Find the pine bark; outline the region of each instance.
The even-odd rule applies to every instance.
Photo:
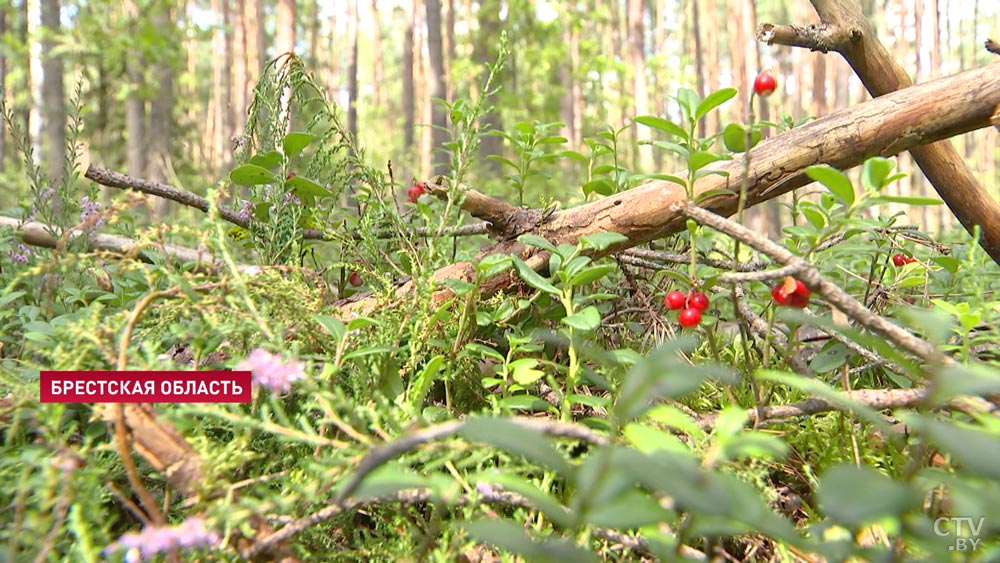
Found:
[[[60,178],[63,174],[66,137],[67,116],[65,102],[64,72],[62,57],[53,53],[56,43],[54,38],[59,35],[61,26],[60,19],[61,6],[59,0],[41,0],[41,25],[45,34],[41,44],[43,81],[42,86],[42,96],[43,102],[42,115],[44,126],[44,153],[49,177],[53,179]]]
[[[446,95],[445,86],[445,79],[444,56],[442,38],[442,19],[441,0],[425,0],[428,49],[430,72],[428,79],[429,93],[428,101],[431,105],[431,123],[432,127],[431,136],[431,156],[434,174],[445,174],[448,169],[448,153],[444,151],[444,146],[448,139],[446,108],[435,99],[445,99]]]

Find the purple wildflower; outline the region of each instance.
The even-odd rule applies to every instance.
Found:
[[[12,249],[8,251],[8,253],[12,261],[19,264],[27,264],[31,255],[30,248],[19,242],[15,242]]]
[[[101,203],[95,201],[91,201],[88,196],[84,196],[81,201],[81,208],[80,217],[83,222],[91,221],[92,218],[96,217],[87,229],[91,232],[100,227],[103,223],[103,218],[99,217]]]
[[[250,216],[252,205],[251,201],[247,200],[242,200],[242,205],[238,213],[239,219],[243,221],[248,221]]]
[[[215,548],[219,546],[220,539],[217,533],[205,528],[204,521],[201,517],[191,517],[176,526],[147,526],[140,532],[134,532],[126,533],[104,550],[106,555],[121,549],[126,550],[125,561],[131,563],[147,560],[159,553],[163,553],[178,549],[191,549],[201,547]]]
[[[286,204],[292,203],[297,206],[301,205],[301,201],[293,192],[289,192],[284,195],[283,204],[288,205]]]
[[[293,361],[284,362],[281,357],[258,348],[254,350],[247,358],[236,366],[236,371],[251,371],[253,383],[265,387],[276,393],[284,393],[290,391],[292,382],[302,379],[306,376],[301,362]]]

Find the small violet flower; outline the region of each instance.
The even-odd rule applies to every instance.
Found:
[[[238,213],[239,220],[245,221],[249,220],[252,205],[251,201],[247,200],[243,200],[242,205]]]
[[[7,252],[13,262],[24,265],[28,263],[31,253],[29,247],[19,242],[15,242],[12,249]]]
[[[281,357],[258,348],[253,351],[248,357],[236,366],[236,371],[250,371],[253,383],[265,387],[276,393],[284,393],[290,391],[292,382],[305,378],[304,366],[298,361],[284,361]]]
[[[99,217],[101,203],[95,201],[91,201],[88,196],[84,196],[81,201],[81,211],[80,213],[81,221],[86,222],[97,216],[88,229],[91,233],[103,224],[103,218]]]
[[[214,548],[220,546],[220,538],[216,532],[206,529],[202,517],[192,517],[175,526],[147,526],[140,532],[134,532],[126,533],[104,550],[106,555],[121,549],[126,550],[125,559],[126,563],[134,563],[147,560],[159,553],[163,553],[178,549],[192,549],[201,547]]]

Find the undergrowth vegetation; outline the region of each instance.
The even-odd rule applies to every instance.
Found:
[[[461,236],[470,222],[462,209],[465,188],[474,178],[483,102],[450,104],[451,173],[435,182],[439,191],[404,202],[407,185],[367,161],[297,58],[281,58],[268,67],[236,150],[239,166],[205,195],[212,209],[203,220],[158,223],[142,219],[148,200],[130,193],[100,207],[101,195],[68,161],[64,179],[52,184],[25,154],[29,190],[16,214],[51,225],[57,248],[28,247],[11,228],[0,227],[0,559],[11,561],[185,560],[421,561],[766,560],[958,561],[996,559],[1000,546],[1000,420],[986,398],[1000,396],[998,267],[965,235],[937,241],[882,214],[882,203],[933,204],[880,193],[895,177],[890,159],[870,159],[856,181],[826,166],[809,169],[817,187],[788,199],[795,219],[778,242],[840,291],[813,291],[802,308],[778,306],[771,288],[804,272],[761,250],[731,222],[716,226],[692,213],[684,232],[629,251],[604,255],[624,237],[598,232],[561,246],[529,233],[518,240],[549,253],[541,269],[507,253],[490,254],[485,237]],[[674,96],[680,119],[637,117],[660,136],[652,144],[687,163],[683,177],[626,171],[614,157],[622,132],[607,131],[588,140],[589,154],[562,150],[550,124],[521,124],[502,134],[512,153],[503,162],[512,203],[546,207],[615,194],[654,177],[692,188],[717,163],[755,144],[772,123],[734,124],[717,138],[697,138],[697,121],[737,94],[728,88],[701,99],[687,89]],[[256,384],[250,404],[156,404],[148,427],[133,427],[129,412],[98,405],[39,403],[39,370],[231,369],[241,365],[283,379],[287,389]],[[695,327],[682,330],[663,298],[672,290],[706,293],[709,302]],[[870,328],[877,315],[941,352],[925,358]],[[586,181],[579,193],[558,194],[546,175],[560,166],[575,166]],[[97,233],[117,232],[138,242],[124,255],[95,247]],[[434,277],[437,270],[467,260],[475,268],[474,282]],[[183,263],[165,250],[165,243],[197,248],[213,259]],[[480,292],[494,276],[512,276],[509,292]],[[870,316],[841,313],[844,298],[860,301]],[[157,450],[150,452],[149,428],[158,429]],[[183,473],[165,455],[198,469]],[[344,312],[365,300],[363,315]]]

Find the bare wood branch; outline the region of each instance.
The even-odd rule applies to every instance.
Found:
[[[842,170],[856,166],[872,155],[891,156],[919,145],[990,125],[994,110],[1000,105],[1000,62],[892,93],[832,114],[763,141],[752,150],[748,170],[748,205],[755,205],[812,182],[804,172],[809,165],[825,163]],[[576,244],[582,236],[598,232],[617,232],[629,239],[605,250],[602,254],[613,254],[684,229],[684,216],[672,205],[688,199],[683,187],[667,181],[653,181],[627,191],[570,209],[554,212],[532,231],[556,244]],[[717,214],[727,216],[735,213],[745,156],[741,155],[717,168],[722,174],[701,177],[693,188],[696,195],[721,189],[725,192],[705,198],[699,204]],[[448,265],[434,273],[435,283],[451,278],[474,282],[475,268],[471,262]],[[358,295],[353,301],[340,303],[342,315],[365,314],[385,304],[377,299]],[[533,259],[541,255],[540,250],[510,241],[503,241],[480,254],[507,253]],[[480,288],[481,294],[490,295],[514,283],[515,277],[500,275],[485,281]],[[415,289],[412,281],[397,287],[396,298],[404,302]],[[431,298],[436,307],[452,296],[450,289],[440,289]],[[548,260],[537,259],[534,263],[543,268]]]
[[[923,142],[907,147],[915,161],[944,201],[971,235],[977,226],[981,229],[980,245],[1000,265],[1000,206],[979,183],[965,164],[961,156],[950,142]],[[862,14],[860,4],[851,0],[810,0],[821,20],[820,27],[836,30],[827,32],[835,37],[848,35],[852,40],[836,42],[830,45],[847,60],[873,97],[878,98],[911,86],[914,82],[879,40],[875,31],[866,17]],[[766,36],[768,42],[793,46],[809,46],[808,39],[791,32],[773,33],[775,26],[771,26],[772,33]],[[1000,114],[1000,104],[994,102],[989,106],[992,113]],[[913,106],[910,120],[915,120],[921,108]],[[986,65],[993,72],[999,72],[995,66]],[[975,89],[975,83],[962,86]],[[790,30],[792,26],[782,26]]]
[[[862,33],[860,29],[832,26],[822,22],[808,26],[788,25],[777,25],[769,23],[764,23],[758,26],[757,39],[768,44],[775,44],[800,47],[825,53],[832,51],[838,51],[848,43],[860,40]]]

